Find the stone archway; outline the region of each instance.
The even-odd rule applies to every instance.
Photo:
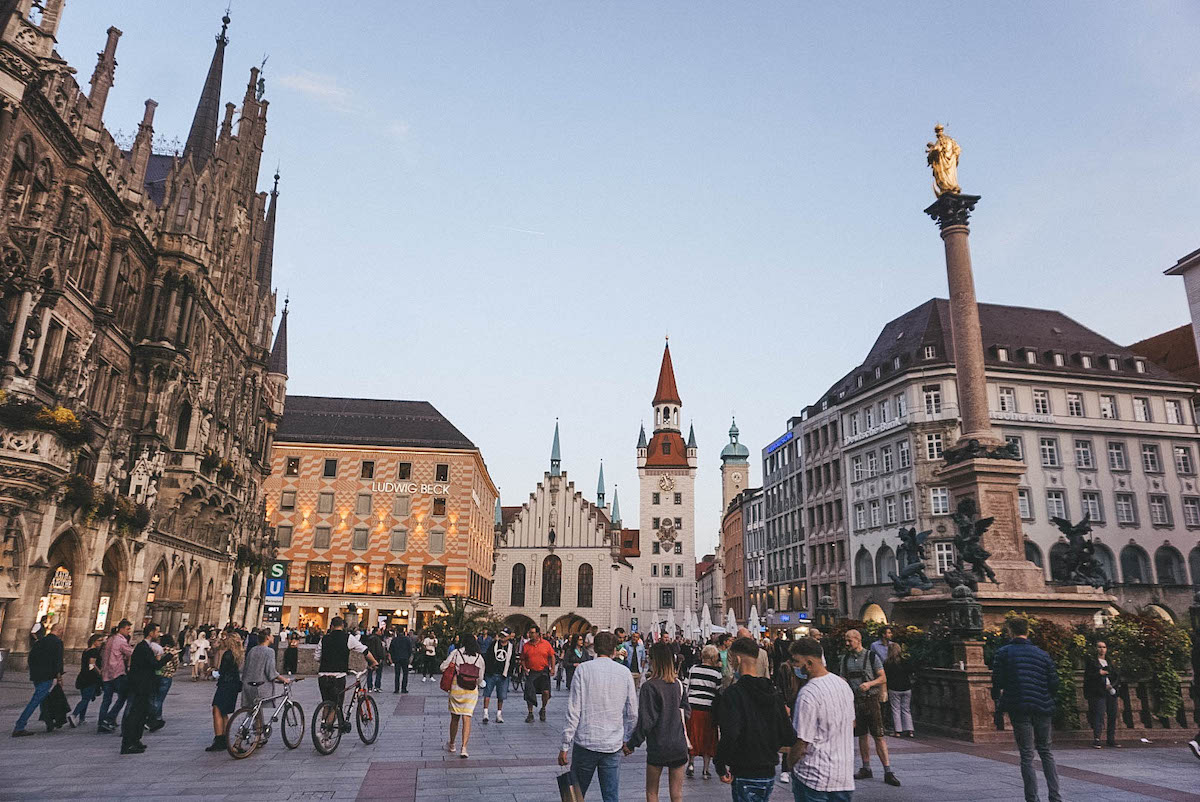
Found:
[[[184,611],[187,615],[186,624],[181,621],[181,628],[186,625],[196,625],[202,614],[202,599],[204,584],[201,568],[197,567],[193,573],[187,585],[187,598]]]
[[[128,580],[127,563],[124,551],[119,543],[113,542],[106,551],[101,564],[102,575],[99,593],[89,631],[94,632],[106,632],[113,626],[113,621],[121,618],[120,611],[124,609],[127,599],[126,589]]]
[[[49,621],[60,625],[59,634],[67,644],[75,636],[68,632],[73,613],[77,618],[82,612],[72,606],[78,606],[85,573],[82,545],[75,531],[69,529],[58,536],[47,552],[47,564],[49,568],[42,586],[33,620],[29,622],[29,627],[44,615],[50,615]]]
[[[590,623],[584,618],[572,612],[562,615],[552,623],[548,631],[556,634],[560,637],[574,634],[587,632],[590,628]]]
[[[862,609],[860,616],[860,620],[867,622],[888,624],[887,616],[880,605],[874,602],[868,602]]]
[[[518,638],[523,637],[530,627],[534,626],[536,622],[528,616],[520,613],[514,613],[505,618],[504,622],[506,626],[513,630],[514,636]]]

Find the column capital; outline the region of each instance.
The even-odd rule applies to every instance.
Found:
[[[924,210],[939,226],[943,233],[947,233],[947,229],[958,226],[967,227],[969,223],[969,217],[981,197],[957,193],[946,193],[938,197],[935,202]]]

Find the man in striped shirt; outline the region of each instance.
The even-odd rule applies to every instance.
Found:
[[[805,672],[809,678],[797,696],[793,711],[793,723],[798,739],[789,751],[788,760],[796,779],[792,787],[796,802],[850,802],[854,786],[854,739],[853,730],[855,718],[854,693],[842,678],[829,672],[825,666],[821,644],[810,638],[802,638],[792,644],[790,651],[792,664]]]

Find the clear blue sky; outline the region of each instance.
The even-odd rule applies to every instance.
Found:
[[[546,468],[555,416],[561,418],[564,466],[592,498],[600,458],[610,483],[621,484],[626,521],[636,521],[635,445],[639,421],[648,416],[664,334],[670,334],[686,419],[695,421],[700,453],[697,552],[713,548],[719,523],[719,455],[733,410],[754,458],[794,414],[863,358],[883,323],[946,289],[940,239],[922,210],[933,198],[923,148],[939,120],[964,148],[959,174],[964,190],[984,196],[973,221],[972,245],[980,300],[1057,308],[1124,344],[1187,321],[1182,283],[1160,272],[1200,244],[1200,70],[1194,56],[1200,9],[1196,3],[869,4],[723,3],[332,3],[235,0],[226,63],[225,98],[239,103],[249,71],[267,53],[269,120],[261,188],[278,160],[283,166],[274,276],[291,298],[290,392],[430,400],[481,448],[506,504],[521,504]],[[145,97],[158,99],[157,132],[185,138],[225,3],[211,0],[68,1],[59,48],[86,84],[110,23],[122,29],[115,86],[104,118],[111,129],[135,130]]]

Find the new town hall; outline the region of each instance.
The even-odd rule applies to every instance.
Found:
[[[155,102],[149,99],[132,143],[117,143],[101,121],[115,74],[119,30],[110,27],[86,92],[54,48],[65,0],[0,0],[0,391],[0,528],[0,645],[23,664],[30,626],[43,613],[64,624],[67,650],[80,650],[89,636],[126,617],[139,623],[149,615],[175,632],[187,622],[258,621],[262,563],[273,554],[260,486],[270,471],[269,452],[285,394],[282,347],[272,354],[271,337],[277,302],[271,284],[277,191],[257,190],[268,108],[261,75],[251,68],[240,104],[220,104],[229,17],[224,18],[206,77],[197,69],[198,102],[182,152],[160,153],[153,147]]]
[[[636,448],[639,482],[640,529],[623,528],[616,491],[609,505],[601,465],[595,502],[588,501],[562,468],[559,430],[555,429],[549,469],[521,507],[498,508],[493,603],[496,614],[521,631],[532,622],[559,633],[578,632],[590,625],[609,630],[619,627],[647,630],[673,617],[681,626],[687,612],[696,610],[694,527],[695,486],[698,452],[693,430],[684,441],[681,428],[681,402],[668,345],[664,350],[653,402],[653,433],[648,440],[643,426]]]

